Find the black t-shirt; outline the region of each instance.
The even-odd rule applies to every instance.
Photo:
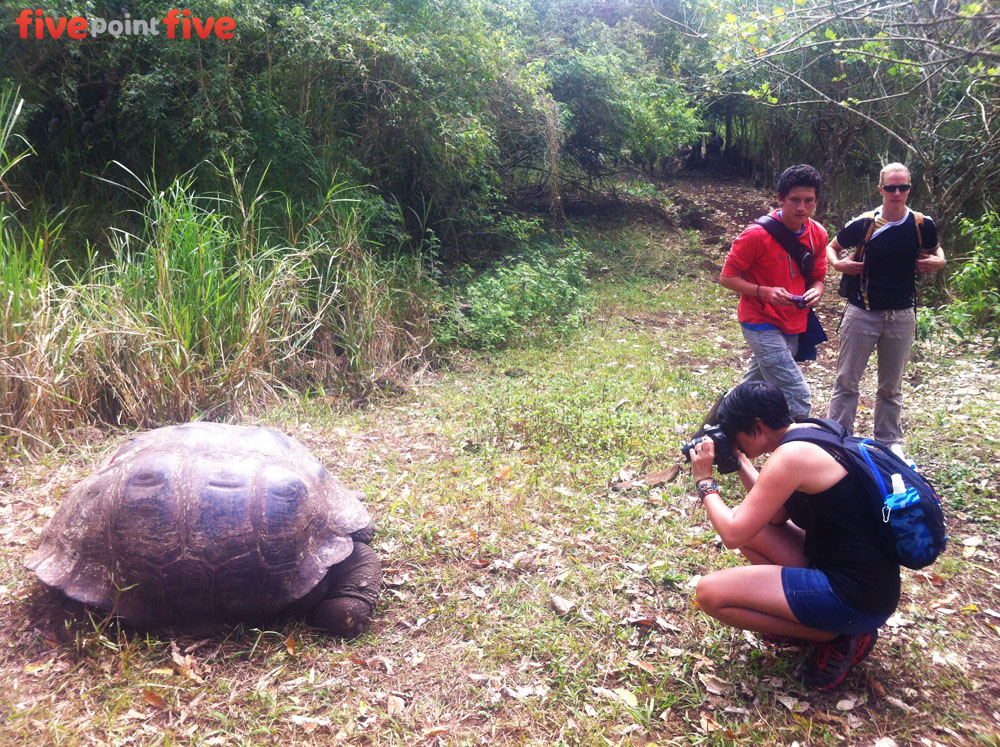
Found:
[[[867,287],[867,304],[862,296],[865,289],[858,290],[848,296],[848,300],[856,306],[873,310],[890,310],[912,308],[914,304],[916,269],[916,261],[921,252],[933,252],[938,246],[937,228],[932,218],[925,216],[920,228],[919,239],[914,212],[909,211],[902,223],[885,228],[873,235],[865,250],[865,267],[862,285]],[[872,219],[862,216],[848,223],[836,236],[837,243],[844,248],[857,247],[864,239]]]
[[[815,494],[795,491],[786,502],[785,507],[790,519],[805,531],[804,552],[812,567],[823,571],[827,576],[833,590],[842,601],[861,612],[876,615],[890,615],[898,604],[900,593],[900,568],[882,548],[883,542],[879,535],[877,523],[881,518],[856,477],[850,473],[828,490]]]

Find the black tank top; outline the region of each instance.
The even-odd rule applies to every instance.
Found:
[[[791,520],[805,531],[804,552],[812,567],[821,570],[828,576],[832,589],[842,601],[861,612],[877,615],[889,615],[896,609],[900,594],[900,567],[888,558],[877,535],[877,515],[857,478],[849,473],[832,487],[814,495],[796,490],[784,504]]]

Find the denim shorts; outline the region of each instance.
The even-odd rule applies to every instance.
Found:
[[[890,615],[875,615],[861,612],[843,602],[833,591],[826,575],[821,570],[795,567],[782,567],[781,579],[785,597],[794,615],[805,626],[831,632],[851,635],[871,632],[881,627]]]

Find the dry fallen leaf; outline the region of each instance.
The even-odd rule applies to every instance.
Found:
[[[204,681],[198,673],[198,665],[193,656],[182,654],[175,648],[172,654],[172,658],[175,664],[175,668],[177,673],[199,684],[203,684]]]
[[[304,716],[293,715],[288,719],[294,724],[301,727],[307,733],[311,733],[322,727],[329,727],[331,723],[330,719],[306,717]]]
[[[154,691],[145,687],[142,691],[142,696],[146,703],[157,708],[161,708],[165,706],[166,702],[164,698]]]
[[[522,700],[531,697],[545,697],[549,692],[548,686],[543,684],[537,685],[515,686],[506,686],[501,689],[502,694],[514,700]]]
[[[788,696],[782,696],[777,696],[777,700],[789,710],[793,712],[799,712],[803,710],[798,699]]]
[[[945,583],[945,579],[938,575],[928,571],[918,571],[913,574],[914,577],[927,583],[929,583],[935,586],[943,586]]]
[[[561,616],[567,615],[570,612],[576,607],[575,603],[559,595],[551,595],[550,602],[552,607],[557,614]]]
[[[708,691],[715,695],[721,695],[725,694],[731,690],[731,684],[714,675],[705,673],[699,673],[698,677]]]
[[[289,635],[284,642],[287,651],[290,656],[295,657],[297,656],[296,646],[296,642],[294,636]]]
[[[440,725],[436,726],[433,726],[426,728],[422,731],[422,736],[425,738],[448,733],[450,729],[450,726],[444,725]]]
[[[706,711],[702,711],[700,714],[700,730],[705,734],[720,730],[719,725],[714,720],[711,715]]]
[[[405,709],[405,702],[401,697],[393,695],[388,695],[386,701],[386,711],[388,715],[393,716],[403,713]]]
[[[594,693],[613,701],[622,703],[630,707],[635,708],[639,705],[636,696],[629,691],[622,688],[609,689],[600,687],[593,687]]]
[[[655,619],[656,624],[662,631],[667,632],[682,633],[683,631],[677,626],[667,621],[661,616],[657,616]]]
[[[917,709],[914,707],[895,697],[888,696],[886,699],[889,703],[898,708],[907,712],[915,712]]]

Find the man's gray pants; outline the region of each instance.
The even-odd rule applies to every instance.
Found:
[[[890,445],[902,442],[903,436],[901,421],[903,375],[913,345],[915,333],[915,312],[913,308],[897,310],[867,311],[848,303],[841,327],[836,381],[829,408],[828,416],[853,432],[859,396],[859,383],[872,352],[877,350],[877,372],[878,384],[874,414],[874,438]]]

